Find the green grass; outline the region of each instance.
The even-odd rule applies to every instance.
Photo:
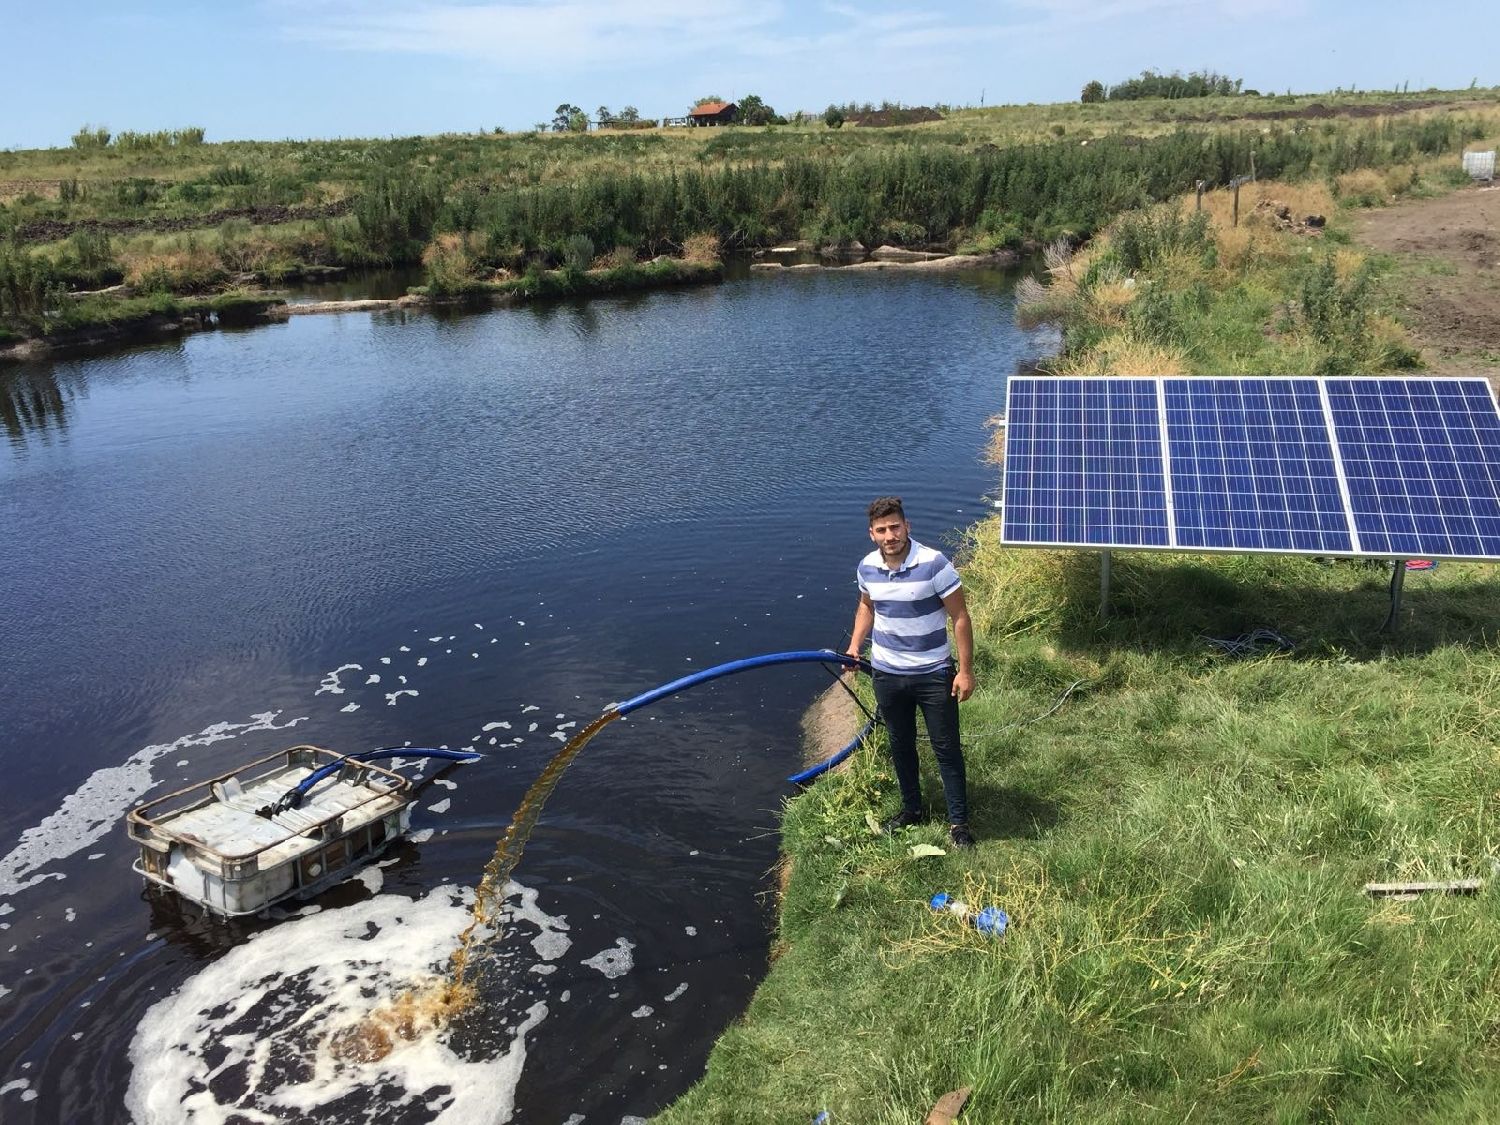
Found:
[[[978,851],[915,860],[910,843],[943,843],[941,827],[910,829],[899,839],[870,835],[864,814],[895,811],[895,787],[878,748],[787,806],[783,844],[792,864],[774,964],[745,1017],[716,1046],[704,1081],[659,1118],[666,1123],[806,1121],[826,1107],[836,1122],[917,1122],[946,1089],[974,1087],[966,1121],[1481,1121],[1500,1094],[1500,895],[1379,905],[1360,892],[1366,880],[1496,876],[1500,669],[1492,634],[1500,585],[1492,569],[1452,565],[1410,578],[1400,633],[1382,640],[1388,569],[1269,557],[1116,556],[1114,618],[1097,621],[1097,561],[1092,555],[1002,551],[991,525],[976,529],[964,573],[979,632],[979,691],[963,712]],[[924,905],[938,889],[1009,910],[1012,929],[995,942]],[[1201,637],[1235,635],[1264,624],[1296,639],[1292,654],[1240,660],[1214,655]],[[1086,681],[1053,716],[1033,723],[1077,679]],[[929,801],[941,792],[929,770]]]
[[[1500,90],[1420,95],[1435,104],[1389,117],[1267,118],[1256,114],[1300,112],[1315,100],[1341,108],[1419,106],[1419,100],[1392,94],[1184,99],[951,111],[943,121],[885,129],[789,127],[623,132],[585,135],[487,134],[360,140],[164,144],[145,134],[129,144],[0,153],[0,257],[36,253],[56,289],[99,287],[122,276],[137,288],[196,294],[241,281],[242,275],[286,276],[309,264],[356,266],[415,264],[442,240],[459,235],[476,272],[564,265],[568,246],[585,237],[602,253],[654,258],[707,234],[732,251],[803,237],[822,245],[889,242],[982,251],[1096,231],[1118,214],[1176,194],[1198,179],[1218,184],[1255,166],[1263,176],[1301,179],[1364,172],[1364,186],[1347,184],[1350,197],[1375,198],[1387,185],[1374,171],[1446,156],[1498,126]],[[18,330],[36,302],[26,308],[0,311]],[[111,223],[108,233],[77,226],[89,220]],[[439,287],[463,280],[433,276]]]

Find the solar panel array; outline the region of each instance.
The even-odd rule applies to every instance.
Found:
[[[1080,378],[1014,377],[1008,387],[1002,541],[1014,545],[1243,551],[1407,557],[1500,559],[1500,411],[1488,384],[1482,379],[1331,378]]]

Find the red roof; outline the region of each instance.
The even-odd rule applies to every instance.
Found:
[[[694,107],[690,112],[689,116],[717,116],[726,110],[734,107],[735,103],[729,102],[707,102]]]

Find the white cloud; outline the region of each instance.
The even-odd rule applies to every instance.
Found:
[[[624,5],[601,0],[513,0],[507,3],[414,2],[398,9],[337,1],[277,5],[283,32],[290,37],[350,51],[435,55],[486,62],[511,72],[544,73],[588,67],[623,68],[666,57],[695,60],[702,52],[729,51],[753,41],[782,17],[779,4],[740,8],[686,4],[678,0],[636,0]]]

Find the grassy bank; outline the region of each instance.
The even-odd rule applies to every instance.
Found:
[[[705,1080],[659,1119],[665,1122],[805,1121],[826,1107],[833,1122],[917,1122],[945,1090],[974,1087],[966,1121],[1484,1120],[1500,1094],[1500,895],[1380,905],[1360,892],[1365,881],[1481,876],[1495,883],[1500,831],[1493,809],[1500,777],[1495,608],[1500,587],[1492,568],[1451,566],[1412,579],[1398,638],[1379,639],[1389,569],[1278,558],[1129,555],[1115,561],[1115,617],[1097,622],[1097,561],[1092,555],[1001,550],[991,523],[975,528],[963,571],[977,625],[980,692],[964,708],[977,852],[914,859],[911,843],[944,844],[941,826],[907,830],[898,839],[870,834],[865,815],[893,813],[898,798],[880,749],[788,805],[783,842],[792,865],[772,969],[748,1011],[715,1048]],[[940,889],[1011,912],[1011,930],[996,942],[925,906]],[[1203,637],[1230,637],[1269,625],[1297,641],[1293,652],[1237,660],[1214,653]],[[1082,681],[1052,716],[1035,721],[1075,682]],[[941,791],[928,770],[929,802]]]
[[[788,128],[630,132],[569,136],[484,134],[368,141],[181,143],[138,138],[126,147],[88,142],[76,149],[0,154],[0,272],[38,279],[24,308],[0,295],[0,319],[15,333],[45,322],[62,291],[125,282],[136,292],[198,293],[315,267],[415,264],[446,238],[463,240],[478,282],[497,272],[566,268],[574,240],[587,239],[596,256],[635,261],[677,254],[695,237],[713,237],[729,251],[800,238],[820,244],[939,246],[981,253],[1060,236],[1090,235],[1123,211],[1171,197],[1198,179],[1220,184],[1255,167],[1262,176],[1320,180],[1452,154],[1500,121],[1496,90],[1414,96],[1219,98],[955,111],[941,121],[884,129]]]
[[[993,522],[973,528],[961,564],[976,627],[979,691],[963,711],[977,852],[916,858],[911,844],[944,845],[937,777],[929,765],[924,782],[939,823],[888,838],[868,826],[897,809],[898,797],[880,746],[787,805],[782,842],[790,866],[772,967],[748,1012],[717,1044],[703,1081],[659,1118],[666,1123],[801,1121],[827,1108],[832,1124],[917,1122],[946,1090],[972,1086],[969,1121],[1483,1121],[1500,1101],[1500,785],[1499,578],[1492,567],[1450,564],[1410,578],[1398,633],[1381,635],[1390,565],[1275,557],[1130,554],[1115,557],[1112,618],[1098,620],[1098,559],[1090,553],[1002,550]],[[1020,316],[1061,321],[1065,346],[1048,368],[1077,374],[1304,374],[1411,369],[1423,362],[1390,312],[1389,263],[1356,250],[1347,236],[1349,208],[1453,187],[1451,167],[1418,161],[1295,183],[1261,182],[1241,189],[1239,225],[1224,191],[1121,215],[1081,250],[1052,246],[1044,278],[1022,288]],[[1364,895],[1365,882],[1476,878],[1489,882],[1481,895],[1388,903]],[[938,890],[1010,911],[1013,926],[998,942],[925,905]],[[1295,647],[1231,658],[1209,642],[1275,629]]]

